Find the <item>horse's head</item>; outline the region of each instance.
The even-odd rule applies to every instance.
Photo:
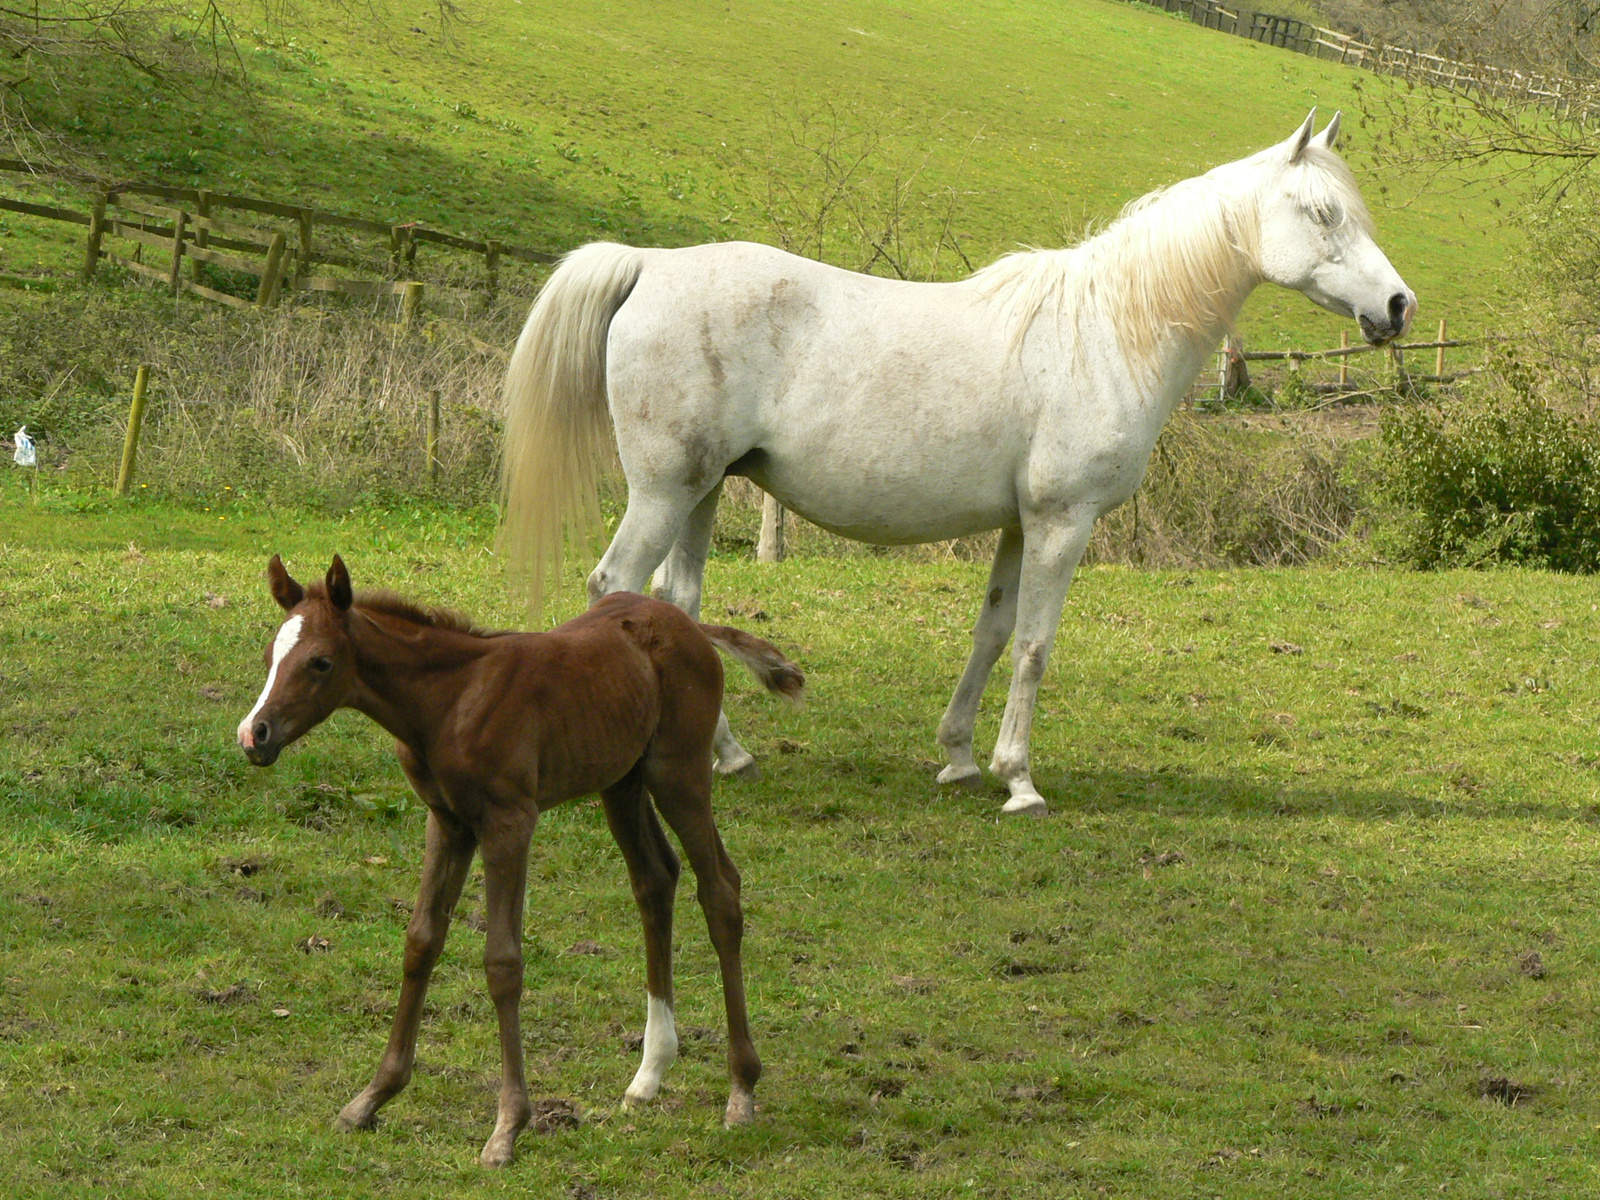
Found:
[[[1381,346],[1403,335],[1416,312],[1417,300],[1374,240],[1372,222],[1349,169],[1334,151],[1340,125],[1337,112],[1321,134],[1313,134],[1315,110],[1288,140],[1238,164],[1260,171],[1255,194],[1260,219],[1257,252],[1261,273],[1268,280],[1303,293],[1315,303],[1339,315],[1356,318],[1366,342]]]
[[[287,614],[266,654],[267,681],[254,707],[237,727],[238,742],[251,762],[260,766],[272,765],[283,748],[321,722],[343,703],[354,676],[354,655],[346,623],[353,597],[349,575],[341,559],[336,554],[323,582],[306,590],[289,575],[278,555],[273,556],[266,571],[271,594]]]

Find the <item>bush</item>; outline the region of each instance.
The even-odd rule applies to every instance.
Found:
[[[1407,510],[1397,547],[1402,558],[1421,567],[1474,566],[1512,564],[1570,572],[1593,572],[1600,568],[1600,429],[1591,422],[1563,414],[1538,401],[1525,385],[1488,398],[1470,398],[1445,407],[1390,410],[1383,419],[1382,478],[1391,497]]]

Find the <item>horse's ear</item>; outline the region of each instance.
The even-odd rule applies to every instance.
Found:
[[[1316,112],[1314,107],[1303,123],[1296,132],[1288,141],[1288,159],[1291,164],[1298,162],[1312,137]]]
[[[353,594],[349,574],[341,558],[335,553],[325,579],[328,597],[335,607],[341,610],[349,610],[353,601]]]
[[[274,554],[268,563],[267,576],[272,596],[285,611],[294,609],[304,598],[304,588],[290,576],[283,564],[279,555]]]
[[[1337,110],[1321,134],[1317,135],[1312,143],[1330,151],[1335,148],[1340,129],[1340,121],[1341,113]]]

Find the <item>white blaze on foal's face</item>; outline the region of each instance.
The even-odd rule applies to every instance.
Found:
[[[248,714],[240,723],[237,730],[239,744],[247,750],[255,749],[256,745],[253,729],[256,719],[270,698],[283,661],[299,641],[305,617],[297,614],[288,618],[279,629],[272,646],[270,666],[265,684],[255,704]]]

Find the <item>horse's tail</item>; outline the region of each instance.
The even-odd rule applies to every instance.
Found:
[[[702,623],[699,628],[711,642],[737,659],[770,691],[792,701],[798,701],[802,698],[805,676],[799,667],[785,658],[778,649],[768,642],[736,628]]]
[[[541,607],[546,576],[558,576],[565,537],[589,541],[602,529],[597,485],[615,458],[606,395],[606,340],[612,319],[637,282],[647,252],[614,243],[592,243],[566,255],[536,299],[511,359],[503,390],[505,428],[501,478],[503,509],[501,544],[513,573],[529,580],[534,609]]]

